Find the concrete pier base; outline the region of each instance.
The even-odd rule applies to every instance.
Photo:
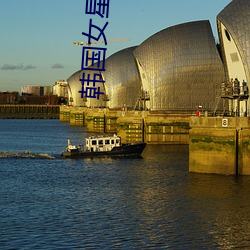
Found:
[[[84,127],[85,125],[86,127],[88,132],[92,132],[105,133],[105,112],[102,111],[104,110],[98,109],[85,109],[84,111],[85,117]]]
[[[117,134],[121,137],[123,142],[127,143],[144,141],[144,120],[142,116],[141,117],[141,112],[137,111],[131,112],[125,111],[120,113],[117,119]]]
[[[189,172],[208,173],[234,175],[250,175],[250,118],[244,117],[216,118],[212,117],[190,117],[190,127],[191,127],[189,135]]]
[[[189,116],[185,115],[171,115],[149,114],[145,119],[145,137],[147,142],[153,144],[189,144]]]
[[[60,108],[59,117],[60,121],[65,122],[70,122],[70,114],[72,109],[70,107],[66,106],[61,106]]]

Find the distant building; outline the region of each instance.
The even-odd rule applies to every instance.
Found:
[[[53,95],[55,95],[59,97],[67,98],[68,96],[68,84],[67,82],[63,80],[60,80],[56,82],[55,83],[53,87]]]
[[[22,104],[37,105],[58,105],[60,102],[60,100],[58,96],[52,95],[37,96],[33,95],[32,96],[26,95],[28,96],[22,96]]]
[[[46,96],[53,95],[53,86],[44,86],[40,88],[43,89],[43,93],[42,91],[43,96]]]
[[[24,95],[33,95],[40,96],[40,87],[36,86],[22,86],[21,89],[21,94]]]
[[[53,93],[53,87],[51,86],[23,86],[22,85],[21,90],[22,95],[32,95],[39,96],[52,95]]]
[[[60,99],[57,95],[53,95],[53,86],[22,86],[21,90],[21,94],[22,96],[19,101],[20,103],[24,104],[43,105],[57,105],[61,103]]]
[[[0,104],[17,104],[19,101],[19,93],[17,92],[0,92]]]

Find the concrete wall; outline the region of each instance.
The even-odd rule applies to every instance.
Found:
[[[60,106],[60,108],[59,117],[60,121],[65,122],[70,122],[70,115],[72,108],[73,107],[65,106]]]
[[[244,129],[240,131],[239,144],[240,142],[239,159],[239,173],[243,175],[250,175],[250,122],[248,122],[249,124],[248,128],[242,128]]]
[[[10,105],[12,104],[8,104],[6,105],[0,105],[0,119],[5,119],[3,118],[10,119],[58,119],[59,117],[59,105],[26,105],[18,104]]]
[[[189,172],[224,174],[229,174],[250,175],[250,119],[246,117],[215,118],[213,117],[190,117],[190,128],[191,126],[189,137]]]
[[[134,142],[139,142],[144,141],[144,126],[143,122],[144,118],[142,116],[142,112],[138,111],[123,111],[118,113],[117,124],[116,123],[117,129],[117,134],[122,137],[122,141],[127,143]]]
[[[175,115],[153,114],[149,114],[145,119],[145,135],[147,143],[156,144],[189,144],[189,116],[185,115]]]

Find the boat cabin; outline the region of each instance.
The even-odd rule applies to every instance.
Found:
[[[113,136],[94,137],[90,137],[86,138],[86,151],[94,152],[101,151],[111,151],[114,147],[118,147],[121,146],[121,138],[115,135]]]

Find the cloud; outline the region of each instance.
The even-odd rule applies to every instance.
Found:
[[[20,65],[5,64],[0,68],[2,70],[26,70],[35,69],[36,67],[32,65],[28,64],[30,65],[18,64]]]
[[[32,65],[27,65],[25,66],[24,66],[23,70],[35,69],[37,67]]]
[[[58,63],[54,64],[53,64],[51,68],[54,69],[61,69],[65,67],[61,64],[59,63]]]

